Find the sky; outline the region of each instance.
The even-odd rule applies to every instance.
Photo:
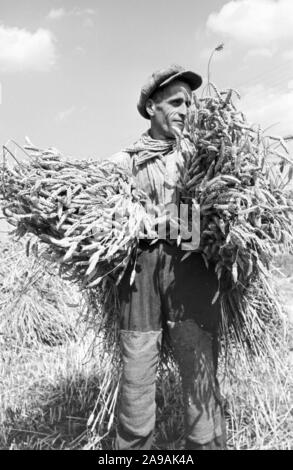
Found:
[[[40,148],[55,147],[65,154],[79,158],[93,158],[97,160],[108,157],[135,141],[148,126],[148,122],[137,113],[136,105],[142,85],[154,70],[176,63],[207,77],[207,65],[210,54],[219,43],[224,43],[224,50],[214,54],[211,69],[211,79],[220,89],[235,88],[241,93],[242,98],[238,105],[250,121],[258,123],[264,128],[272,126],[270,132],[276,135],[293,134],[293,0],[148,0],[6,0],[0,0],[0,146],[12,138],[22,145],[26,136]]]

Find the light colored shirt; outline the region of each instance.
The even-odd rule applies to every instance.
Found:
[[[138,165],[136,161],[138,155],[134,154],[130,154],[126,151],[121,151],[111,157],[111,160],[129,172],[133,177],[138,187],[144,191],[150,198],[153,203],[162,207],[168,210],[172,207],[173,212],[175,206],[179,209],[180,197],[178,184],[179,178],[180,168],[183,169],[184,161],[182,154],[176,150],[174,150],[164,156],[160,156],[152,158]],[[198,248],[199,232],[199,212],[197,215],[197,221],[193,221],[193,235],[195,229],[197,234],[194,241],[193,237],[191,242],[181,242],[181,249],[189,251],[193,251]],[[162,221],[164,226],[167,223]]]
[[[130,154],[125,151],[118,152],[110,159],[120,166],[124,168],[132,174],[137,185],[141,189],[146,193],[155,204],[162,204],[167,207],[169,203],[179,204],[179,191],[177,186],[179,177],[179,168],[183,166],[183,157],[176,149],[164,156],[155,157],[139,165],[136,165],[136,154]]]

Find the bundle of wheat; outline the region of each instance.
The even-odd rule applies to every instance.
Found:
[[[74,288],[60,279],[54,270],[45,263],[43,259],[33,256],[27,257],[24,243],[10,241],[1,245],[0,290],[1,294],[0,313],[0,341],[3,347],[29,347],[44,343],[51,346],[62,344],[71,339],[75,339],[77,334],[75,326],[80,314],[80,296]]]
[[[293,174],[293,161],[289,158],[285,140],[280,137],[266,136],[259,126],[253,126],[248,123],[243,113],[238,110],[232,100],[234,93],[239,97],[237,92],[231,89],[221,92],[210,82],[208,88],[211,93],[200,99],[194,98],[188,117],[186,133],[178,144],[185,158],[185,167],[181,174],[180,181],[183,201],[193,198],[200,205],[201,217],[201,249],[206,262],[213,261],[219,281],[219,289],[214,300],[220,295],[222,304],[223,324],[232,323],[237,338],[250,338],[250,344],[259,352],[261,351],[259,334],[270,318],[278,318],[280,310],[275,293],[267,280],[269,267],[274,255],[283,252],[293,252],[293,236],[292,213],[293,208],[291,179]]]
[[[83,286],[90,287],[96,286],[108,273],[116,277],[122,276],[139,237],[152,236],[153,232],[151,218],[142,206],[147,197],[138,189],[134,187],[130,177],[116,165],[108,161],[99,162],[75,160],[65,160],[55,148],[43,151],[34,147],[25,147],[26,154],[30,157],[28,161],[20,161],[12,168],[5,163],[8,154],[15,158],[11,150],[5,145],[1,193],[5,202],[2,209],[9,222],[16,226],[16,234],[20,236],[31,231],[50,247],[53,261],[58,261],[63,272],[68,274],[69,278],[81,282]]]

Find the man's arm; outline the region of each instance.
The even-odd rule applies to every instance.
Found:
[[[130,155],[126,152],[124,151],[120,151],[110,157],[109,160],[115,163],[124,169],[131,173],[132,172],[131,163],[131,159]]]

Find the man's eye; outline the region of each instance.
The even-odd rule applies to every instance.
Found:
[[[177,100],[172,101],[172,105],[176,107],[182,106],[180,105],[184,102],[183,101],[179,99]],[[190,107],[191,103],[192,102],[189,101],[185,102],[186,106],[186,107]]]

